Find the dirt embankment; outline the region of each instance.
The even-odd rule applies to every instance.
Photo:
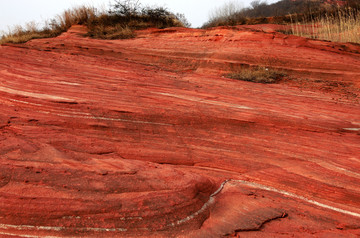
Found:
[[[275,32],[275,26],[217,28],[208,30],[174,29],[139,31],[135,39],[110,41],[97,40],[81,37],[82,27],[75,27],[57,38],[36,40],[20,45],[2,45],[0,49],[0,235],[6,237],[140,237],[217,237],[221,236],[262,237],[326,237],[330,236],[355,237],[360,236],[360,107],[359,103],[360,75],[360,47],[356,45],[314,41]],[[223,74],[254,64],[285,70],[288,76],[278,84],[266,85],[227,79]]]

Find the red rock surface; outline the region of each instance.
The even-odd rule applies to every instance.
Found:
[[[82,36],[83,28],[75,27],[57,38],[35,40],[19,45],[4,45],[0,47],[0,237],[212,237],[227,236],[252,237],[360,237],[360,108],[359,104],[360,72],[360,47],[356,45],[314,41],[274,32],[280,26],[260,25],[251,27],[216,28],[208,30],[174,29],[138,31],[136,39],[109,41],[89,39]],[[223,74],[248,65],[260,65],[286,70],[289,76],[278,84],[266,85],[227,79]]]

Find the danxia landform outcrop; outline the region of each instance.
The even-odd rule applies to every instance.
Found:
[[[136,38],[123,40],[97,40],[84,36],[86,29],[77,25],[56,38],[38,39],[22,44],[2,44],[0,51],[0,237],[274,237],[360,237],[360,45],[319,41],[287,35],[277,32],[281,26],[271,25],[221,27],[204,30],[183,28],[151,29],[136,31]],[[239,69],[258,66],[287,72],[282,80],[274,84],[263,84],[230,79],[226,75]]]

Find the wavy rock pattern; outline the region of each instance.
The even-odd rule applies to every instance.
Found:
[[[241,236],[247,237],[330,236],[355,237],[360,235],[360,109],[359,105],[360,71],[360,47],[356,45],[314,41],[276,33],[272,25],[250,27],[215,28],[208,30],[174,29],[138,31],[136,39],[112,41],[94,40],[82,36],[84,28],[77,26],[57,38],[34,40],[22,45],[2,45],[0,51],[0,234],[5,237],[150,237],[198,237]],[[278,84],[266,85],[227,79],[222,74],[242,66],[263,65],[288,71],[289,77]]]

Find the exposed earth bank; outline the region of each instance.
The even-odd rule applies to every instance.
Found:
[[[151,29],[137,32],[136,39],[110,41],[90,39],[83,36],[84,28],[75,26],[57,38],[33,40],[25,44],[0,46],[0,236],[5,237],[212,237],[231,236],[254,237],[359,237],[360,231],[360,46],[310,40],[275,32],[281,28],[272,24],[242,27],[218,28],[206,30],[174,28],[161,30]],[[224,74],[257,65],[285,71],[287,76],[278,84],[260,84],[229,79]]]

